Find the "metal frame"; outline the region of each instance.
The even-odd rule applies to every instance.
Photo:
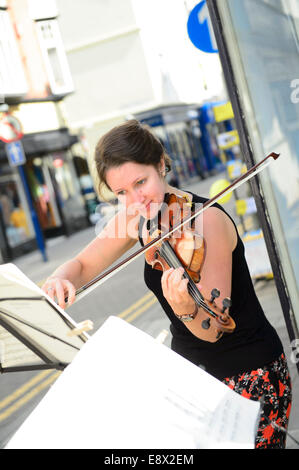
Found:
[[[240,146],[246,163],[249,167],[255,164],[247,126],[242,109],[242,105],[239,97],[239,93],[230,56],[229,49],[227,45],[225,36],[223,32],[221,19],[218,7],[217,0],[206,0],[214,32],[218,47],[219,54],[228,91],[234,112],[236,124],[240,139]],[[266,202],[264,198],[259,178],[255,177],[250,182],[258,213],[274,277],[290,341],[295,340],[299,335],[288,293],[287,284],[281,267],[280,258],[277,248],[277,244],[269,216]],[[299,362],[295,363],[299,374]]]
[[[26,371],[37,370],[52,369],[63,370],[68,364],[54,362],[48,357],[32,342],[28,338],[24,338],[13,326],[2,317],[4,315],[27,326],[40,332],[41,333],[46,335],[67,345],[79,350],[79,348],[52,334],[30,323],[16,317],[3,309],[0,309],[0,325],[16,338],[41,359],[45,364],[35,364],[20,366],[2,367],[1,362],[0,363],[0,373]],[[48,299],[38,296],[40,297],[27,297],[5,298],[0,299],[0,301],[13,300],[35,300],[39,301],[41,300],[45,301],[50,305]],[[57,311],[58,315],[59,311]]]

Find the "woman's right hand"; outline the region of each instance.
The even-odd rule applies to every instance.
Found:
[[[68,298],[68,303],[69,307],[75,300],[76,287],[67,279],[62,279],[58,277],[51,277],[46,280],[46,282],[42,285],[41,289],[55,301],[55,297],[57,298],[57,302],[62,309],[66,308],[65,298]]]

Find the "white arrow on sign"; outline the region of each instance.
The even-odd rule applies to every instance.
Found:
[[[215,37],[213,28],[208,9],[206,2],[198,13],[198,20],[200,24],[203,24],[206,20],[207,22],[207,26],[209,31],[211,42],[211,44],[214,50],[217,50],[218,48]]]
[[[22,165],[26,163],[26,157],[24,152],[23,147],[20,141],[10,143],[6,144],[6,151],[7,155],[10,165],[15,167],[16,166]]]

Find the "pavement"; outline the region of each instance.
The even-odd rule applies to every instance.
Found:
[[[293,390],[293,401],[289,424],[287,440],[287,449],[299,449],[299,373],[296,365],[292,359],[290,342],[274,280],[270,279],[261,279],[255,282],[256,292],[267,317],[271,323],[276,329],[283,343],[291,375]],[[95,234],[95,227],[90,227],[68,237],[63,236],[47,241],[47,247],[48,261],[44,263],[41,254],[38,250],[18,258],[14,260],[14,264],[18,267],[33,281],[39,284],[49,275],[53,272],[55,268],[72,257],[94,238]],[[214,182],[226,176],[225,174],[220,174],[203,180],[194,179],[182,188],[191,191],[209,198],[209,190]],[[242,231],[239,219],[235,212],[235,201],[233,197],[231,200],[222,206],[228,211]],[[243,197],[248,194],[248,189],[244,187],[238,194],[242,196],[243,190]]]

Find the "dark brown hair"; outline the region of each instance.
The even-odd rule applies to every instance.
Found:
[[[105,186],[109,189],[106,178],[107,171],[111,168],[119,166],[127,162],[132,162],[140,164],[151,165],[158,169],[162,156],[164,156],[166,172],[171,169],[171,161],[159,139],[154,135],[148,126],[142,124],[136,120],[130,120],[113,128],[101,137],[95,149],[95,162],[97,173],[99,179],[98,188],[100,196],[101,191]]]

